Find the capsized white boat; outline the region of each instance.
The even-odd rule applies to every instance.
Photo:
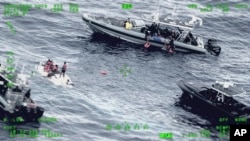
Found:
[[[46,63],[40,62],[39,65],[36,66],[36,70],[44,77],[45,77],[50,81],[56,85],[71,87],[74,85],[71,80],[69,76],[66,74],[65,74],[64,78],[62,74],[60,77],[60,73],[58,74],[56,74],[50,77],[50,78],[46,76],[48,76],[48,72],[44,71],[44,64]]]

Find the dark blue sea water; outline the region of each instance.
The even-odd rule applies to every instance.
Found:
[[[134,7],[130,10],[123,10],[120,4],[131,1],[119,0],[101,0],[95,1],[87,0],[75,1],[60,0],[54,1],[48,0],[44,1],[36,0],[14,0],[0,2],[0,46],[0,62],[6,62],[6,54],[8,50],[15,53],[16,62],[27,65],[24,72],[28,74],[35,70],[35,66],[40,61],[50,58],[60,63],[67,61],[69,67],[67,73],[75,84],[75,88],[68,88],[56,86],[36,73],[31,77],[32,97],[37,103],[46,109],[43,117],[55,117],[57,122],[21,125],[27,128],[35,128],[41,130],[49,130],[56,133],[61,133],[62,137],[49,138],[41,134],[36,138],[9,138],[9,132],[2,128],[7,124],[0,122],[0,140],[40,140],[44,141],[57,140],[70,141],[74,140],[81,141],[160,141],[165,139],[159,139],[159,133],[168,132],[173,133],[173,140],[180,141],[200,141],[229,140],[230,137],[220,138],[215,128],[211,124],[209,120],[178,105],[179,99],[182,93],[176,84],[177,80],[184,79],[202,82],[208,84],[212,83],[216,80],[230,80],[243,86],[248,90],[250,79],[249,71],[250,63],[250,27],[250,8],[244,9],[235,9],[234,4],[242,2],[237,0],[223,1],[207,0],[199,1],[195,0],[189,1],[160,0],[160,9],[162,13],[170,13],[176,5],[177,15],[193,14],[203,19],[204,26],[192,32],[198,34],[207,39],[212,37],[220,40],[219,45],[223,48],[219,57],[201,54],[186,54],[178,53],[170,57],[160,51],[142,51],[140,46],[110,38],[96,37],[91,30],[81,19],[81,13],[102,14],[126,18],[131,17],[139,17],[143,14],[150,14],[158,9],[158,0],[131,0]],[[48,4],[48,9],[31,9],[25,16],[13,17],[7,17],[3,15],[4,4]],[[212,12],[203,13],[198,10],[187,8],[187,4],[196,3],[198,7],[204,7],[208,4],[228,3],[230,8],[227,13],[214,7]],[[64,11],[56,13],[51,12],[52,5],[58,3],[63,5]],[[68,6],[71,2],[79,5],[79,13],[70,13]],[[210,130],[211,138],[200,137],[199,132],[205,129]],[[119,71],[126,64],[131,71],[126,77]],[[10,20],[16,32],[14,35],[6,24]],[[198,137],[182,137],[191,132],[198,133]],[[131,130],[125,131],[124,123],[131,125]],[[113,128],[118,124],[123,124],[120,130]],[[110,130],[105,129],[108,124],[114,127]],[[136,124],[140,126],[139,130],[133,129]],[[102,75],[100,71],[106,71],[108,75]],[[213,115],[213,111],[207,111],[208,115]],[[249,6],[249,1],[243,1]],[[198,104],[197,107],[203,108]]]

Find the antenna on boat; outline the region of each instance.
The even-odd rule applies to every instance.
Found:
[[[151,17],[154,22],[158,22],[160,17],[160,0],[158,0],[158,4],[157,9],[156,11],[158,12],[152,13],[152,17]]]
[[[24,64],[22,67],[21,75],[22,74],[23,74],[25,66]]]
[[[177,8],[176,4],[175,6],[172,13],[173,20],[175,21],[176,17],[176,13],[175,15],[176,11],[176,6]]]
[[[158,7],[157,12],[160,13],[160,0],[158,0]]]
[[[15,64],[14,71],[16,71],[18,61],[18,59],[16,63],[15,61]]]

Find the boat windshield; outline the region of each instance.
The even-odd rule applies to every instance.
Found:
[[[132,22],[135,28],[136,27],[144,27],[146,25],[144,21],[142,20],[136,20],[138,19],[132,21]]]

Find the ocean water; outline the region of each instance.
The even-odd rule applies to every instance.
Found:
[[[28,74],[34,71],[34,75],[30,79],[32,90],[32,98],[40,105],[46,109],[44,116],[56,118],[56,122],[31,123],[19,126],[26,129],[50,130],[55,133],[60,133],[60,137],[49,138],[41,133],[37,138],[21,137],[11,138],[8,131],[4,130],[5,123],[0,121],[0,140],[10,141],[15,140],[41,140],[45,141],[54,140],[68,141],[72,140],[89,141],[161,141],[159,133],[173,133],[173,140],[180,141],[200,141],[229,140],[229,137],[220,138],[215,128],[211,124],[209,120],[178,105],[182,93],[176,84],[177,80],[185,79],[210,84],[217,80],[229,80],[242,85],[247,91],[250,80],[249,72],[250,62],[250,27],[250,8],[244,9],[233,8],[236,3],[247,3],[249,7],[249,1],[232,0],[228,1],[202,0],[204,1],[160,0],[160,7],[161,13],[171,13],[176,6],[177,11],[176,15],[193,14],[203,19],[203,26],[196,29],[192,32],[201,36],[205,39],[214,38],[219,40],[218,44],[223,48],[219,57],[206,54],[189,54],[177,53],[170,57],[161,51],[143,51],[141,46],[104,36],[95,35],[87,25],[81,19],[81,13],[100,14],[121,17],[139,17],[143,14],[149,14],[158,10],[158,0],[143,0],[100,0],[96,1],[86,0],[77,1],[59,0],[54,1],[26,0],[16,0],[8,1],[0,1],[0,31],[1,35],[0,42],[0,62],[6,62],[7,51],[15,52],[15,61],[20,65],[26,65],[24,73]],[[41,61],[47,60],[49,58],[62,65],[65,60],[69,63],[67,73],[75,84],[74,88],[60,87],[41,77],[35,70],[35,66]],[[5,4],[47,4],[48,8],[42,9],[32,8],[25,16],[9,17],[3,15]],[[191,9],[186,5],[196,3],[199,8],[209,4],[213,4],[213,12],[202,12],[198,9]],[[56,13],[51,11],[53,4],[63,4],[64,10]],[[230,7],[228,12],[224,12],[215,6],[220,3],[227,3]],[[79,12],[73,13],[69,11],[69,3],[79,4]],[[211,131],[211,137],[207,138],[199,136],[202,129]],[[122,9],[121,4],[132,1],[133,8],[129,10]],[[125,65],[132,71],[125,76],[119,70],[124,69]],[[9,20],[12,24],[15,31],[15,35],[6,23]],[[198,137],[190,137],[184,136],[190,133],[198,133]],[[101,71],[106,71],[108,75],[102,75]],[[208,115],[213,115],[213,111],[207,111]],[[107,129],[108,125],[112,125],[112,130]]]

